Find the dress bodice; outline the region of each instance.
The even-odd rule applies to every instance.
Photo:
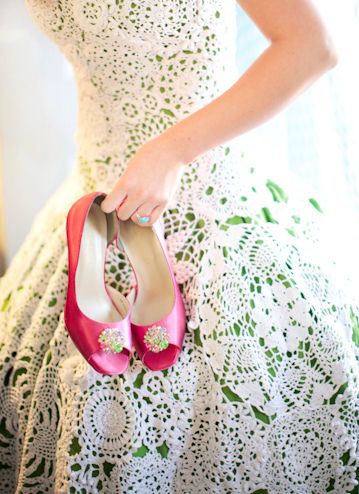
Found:
[[[114,153],[128,159],[140,144],[212,100],[233,83],[237,77],[236,57],[236,0],[142,0],[138,3],[134,0],[25,0],[30,14],[43,33],[56,43],[73,67],[78,97],[78,116],[76,140],[79,155],[88,160],[101,159],[105,160]]]

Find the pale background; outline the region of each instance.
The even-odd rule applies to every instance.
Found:
[[[3,267],[7,266],[21,244],[36,214],[72,168],[75,154],[76,98],[72,69],[57,47],[39,31],[30,18],[22,0],[1,0],[0,9],[0,189],[0,249]],[[354,0],[315,0],[327,22],[339,49],[340,63],[318,81],[284,111],[266,123],[242,136],[257,161],[274,170],[288,167],[315,189],[327,208],[332,208],[333,228],[341,230],[346,226],[352,229],[351,247],[355,248],[359,209],[359,96],[359,39],[358,2]],[[243,72],[268,44],[249,18],[238,8],[238,66]]]

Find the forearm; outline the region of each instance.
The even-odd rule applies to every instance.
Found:
[[[324,47],[311,49],[298,42],[280,39],[274,42],[265,50],[247,70],[230,88],[199,110],[179,121],[161,135],[166,145],[170,146],[180,162],[186,164],[213,147],[221,144],[261,124],[283,109],[290,102],[317,79],[322,74],[336,64],[336,59],[330,50]]]

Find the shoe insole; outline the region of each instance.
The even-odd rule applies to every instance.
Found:
[[[80,309],[86,316],[99,322],[115,322],[123,319],[126,315],[130,306],[128,300],[119,292],[110,286],[105,286],[104,276],[105,258],[107,246],[107,228],[106,213],[103,212],[98,204],[94,202],[89,209],[82,236],[80,251],[76,275],[76,296],[78,305]],[[111,293],[111,299],[106,289]]]
[[[132,309],[131,320],[134,324],[141,325],[146,325],[151,324],[165,317],[171,309],[174,303],[175,294],[172,280],[168,265],[161,245],[156,233],[151,227],[142,227],[133,222],[132,219],[120,221],[119,236],[124,248],[136,274],[137,282],[137,297]]]

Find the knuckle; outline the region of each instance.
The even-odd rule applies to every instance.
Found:
[[[161,204],[167,201],[167,198],[162,194],[157,194],[154,199],[157,203]]]
[[[137,198],[141,198],[141,199],[146,197],[147,193],[146,195],[146,189],[142,187],[137,187],[139,188],[136,188],[135,194]]]

